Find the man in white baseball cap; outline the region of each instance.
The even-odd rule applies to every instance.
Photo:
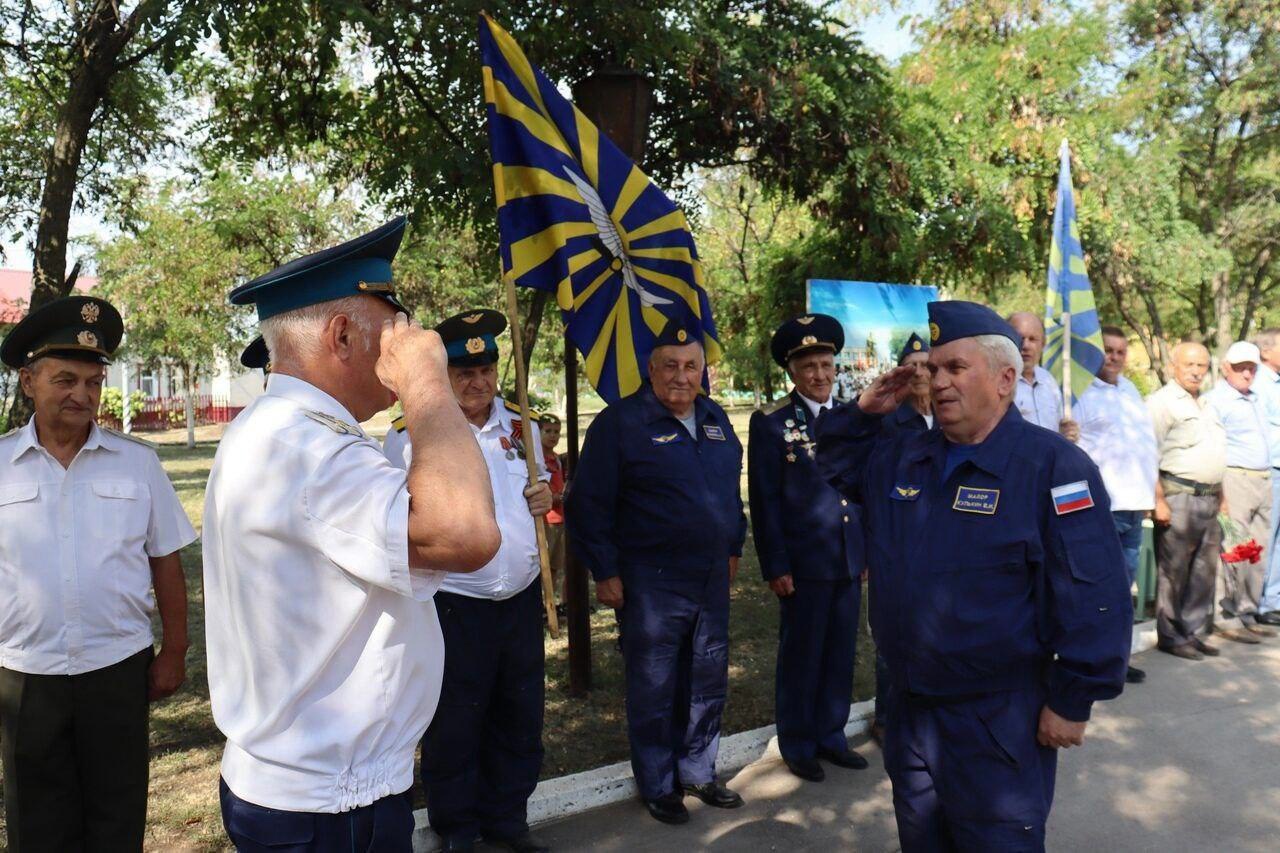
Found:
[[[1269,545],[1271,501],[1270,474],[1270,450],[1268,441],[1270,400],[1251,390],[1261,358],[1258,347],[1251,342],[1239,341],[1230,346],[1221,362],[1222,381],[1207,396],[1207,402],[1218,414],[1227,436],[1227,466],[1223,481],[1223,495],[1226,512],[1241,534],[1264,546]],[[1257,623],[1258,603],[1262,593],[1268,554],[1263,554],[1264,559],[1256,563],[1245,561],[1223,562],[1220,606],[1224,617],[1239,617],[1248,633],[1258,637],[1276,636],[1276,632]]]

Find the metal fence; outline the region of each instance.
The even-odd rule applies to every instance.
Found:
[[[135,431],[155,431],[183,427],[186,423],[186,402],[184,397],[158,397],[145,399],[140,411],[132,416],[131,429]],[[197,426],[230,422],[244,407],[231,406],[227,398],[210,395],[198,395],[193,400],[194,419]],[[122,427],[120,418],[101,412],[98,421],[106,426],[117,429]]]

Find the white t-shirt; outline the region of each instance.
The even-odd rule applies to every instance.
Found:
[[[1080,429],[1079,444],[1099,468],[1114,511],[1146,511],[1154,508],[1156,479],[1158,474],[1158,453],[1152,420],[1146,404],[1131,381],[1121,375],[1116,386],[1097,378],[1080,397],[1072,411]]]
[[[410,570],[408,563],[408,493],[405,472],[393,466],[340,403],[316,387],[288,375],[272,373],[265,393],[232,422],[219,446],[209,480],[204,513],[203,555],[209,690],[214,720],[227,739],[220,772],[235,795],[264,807],[293,811],[335,813],[360,807],[412,786],[415,750],[437,707],[443,672],[443,641],[432,597],[445,573]]]
[[[196,535],[154,450],[140,441],[92,425],[86,442],[66,470],[38,441],[35,418],[0,440],[0,667],[31,674],[77,675],[113,665],[153,644],[150,616],[155,608],[149,557],[166,556],[195,541]]]

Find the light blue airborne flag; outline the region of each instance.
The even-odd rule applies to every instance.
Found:
[[[1065,138],[1060,148],[1060,169],[1050,251],[1045,313],[1046,343],[1042,362],[1062,386],[1064,362],[1069,359],[1071,400],[1078,399],[1091,384],[1104,361],[1103,345],[1095,301],[1087,275],[1077,221],[1070,167],[1070,152]],[[1064,359],[1065,324],[1063,316],[1070,313],[1070,339]]]
[[[589,380],[604,400],[612,402],[637,390],[645,379],[644,370],[654,339],[671,316],[693,316],[689,326],[701,329],[708,364],[719,359],[721,352],[692,236],[683,213],[530,62],[511,36],[485,14],[481,16],[479,32],[503,269],[519,285],[554,293],[571,340],[583,355]]]

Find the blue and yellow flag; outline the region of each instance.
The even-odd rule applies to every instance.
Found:
[[[589,381],[606,402],[621,399],[641,387],[653,341],[668,319],[684,312],[696,320],[688,325],[701,329],[708,364],[718,361],[721,352],[692,235],[682,211],[532,65],[512,37],[485,14],[480,19],[480,40],[503,269],[518,285],[554,292],[570,338],[584,357]]]
[[[1070,167],[1070,153],[1065,139],[1060,148],[1060,167],[1050,252],[1045,314],[1046,344],[1042,358],[1042,365],[1062,384],[1064,340],[1063,315],[1069,312],[1071,333],[1069,345],[1069,357],[1072,365],[1070,379],[1072,399],[1078,399],[1093,381],[1104,362],[1103,341],[1095,301],[1087,275],[1077,221]]]

